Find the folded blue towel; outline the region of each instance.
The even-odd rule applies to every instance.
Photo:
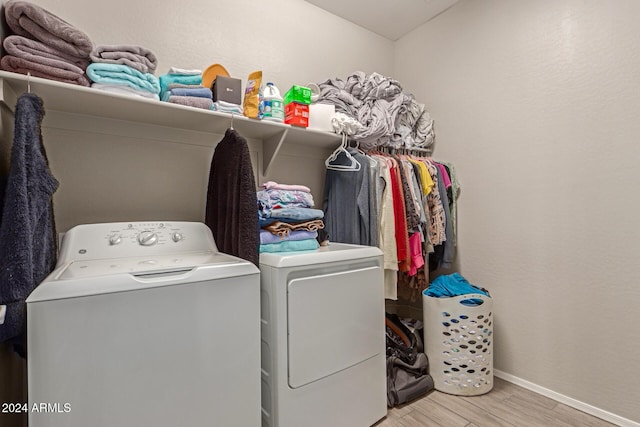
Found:
[[[280,243],[264,244],[259,245],[259,252],[262,253],[285,252],[289,252],[310,250],[314,250],[319,248],[319,242],[315,239],[304,239],[306,240],[286,241]]]
[[[207,98],[212,99],[212,93],[210,89],[206,88],[174,88],[170,90],[173,96],[191,96]]]
[[[149,73],[143,73],[128,66],[120,64],[100,63],[91,63],[87,68],[86,72],[90,80],[97,83],[110,84],[119,84],[128,86],[137,89],[144,90],[156,94],[160,93],[160,85],[157,77]]]
[[[282,218],[290,219],[294,219],[300,222],[315,219],[320,219],[324,218],[324,213],[322,210],[318,209],[299,207],[289,207],[285,208],[273,209],[259,213],[260,218],[274,218],[282,220]]]
[[[174,96],[184,96],[199,97],[203,98],[212,99],[212,93],[210,89],[206,88],[174,88],[163,93],[163,101],[168,101],[169,97]]]
[[[175,83],[179,84],[192,85],[201,85],[202,81],[202,75],[200,74],[193,75],[175,74],[164,74],[159,76],[159,79],[161,91],[161,98],[169,89],[169,85]]]
[[[324,218],[324,212],[319,209],[296,207],[292,207],[290,208],[272,209],[264,211],[258,211],[258,217],[259,225],[261,228],[274,222],[279,221],[289,223],[297,223]]]

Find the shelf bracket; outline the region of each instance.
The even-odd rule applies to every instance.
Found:
[[[10,85],[4,78],[0,78],[0,103],[6,107],[14,114],[14,109],[17,102],[18,97],[16,93]]]
[[[263,142],[263,148],[262,152],[263,160],[262,162],[263,176],[266,176],[269,172],[275,158],[278,154],[288,132],[288,129],[283,129],[281,133],[276,134],[264,139]]]

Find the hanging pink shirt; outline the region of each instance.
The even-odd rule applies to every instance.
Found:
[[[447,189],[452,186],[450,178],[446,169],[445,166],[439,163],[434,162],[440,173],[440,175],[443,179],[444,184]]]
[[[418,269],[424,266],[424,259],[422,255],[422,247],[420,235],[419,233],[413,233],[409,238],[409,246],[411,257],[411,266],[408,275],[413,276],[417,274]]]

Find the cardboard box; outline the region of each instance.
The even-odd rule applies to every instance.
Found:
[[[314,103],[309,106],[309,128],[330,132],[335,132],[331,123],[332,118],[335,114],[335,105],[331,104],[322,104]]]
[[[235,104],[240,105],[242,101],[241,84],[241,80],[235,78],[222,76],[218,75],[214,81],[212,87],[213,101],[224,101]]]
[[[309,123],[309,105],[292,102],[285,105],[285,118],[284,123],[297,126],[303,127],[307,127]]]
[[[284,94],[284,103],[287,104],[294,102],[301,104],[311,104],[311,88],[295,85],[294,85]]]

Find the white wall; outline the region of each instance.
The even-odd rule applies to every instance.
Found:
[[[81,6],[73,0],[36,0],[37,4],[87,33],[95,44],[140,44],[153,51],[160,60],[156,75],[166,73],[171,66],[203,69],[214,63],[223,64],[232,77],[241,78],[244,89],[248,73],[262,69],[264,81],[273,81],[283,93],[293,84],[315,83],[331,77],[345,77],[356,70],[391,74],[394,48],[392,42],[301,0],[277,0],[266,2],[246,0],[196,0],[181,4],[171,1],[141,2],[117,0]],[[213,149],[204,139],[220,140],[223,135],[206,135],[188,132],[154,132],[163,134],[162,139],[150,140],[142,128],[114,122],[112,131],[106,130],[104,121],[92,131],[95,119],[81,116],[69,117],[48,110],[43,125],[43,134],[53,173],[62,184],[54,196],[56,223],[60,233],[79,223],[160,219],[197,221],[203,219],[208,172]],[[268,177],[258,175],[261,144],[256,140],[249,140],[258,183],[267,179],[304,184],[311,188],[317,202],[321,204],[324,179],[324,160],[330,151],[305,146],[284,146]],[[132,126],[136,132],[124,131]]]
[[[132,43],[142,45],[152,50],[159,59],[158,74],[164,73],[172,66],[203,69],[214,63],[222,63],[232,76],[246,81],[249,72],[262,69],[266,80],[275,82],[281,89],[287,89],[293,84],[303,84],[335,76],[345,76],[356,69],[388,73],[392,71],[392,42],[301,0],[273,0],[268,2],[252,0],[192,0],[183,3],[161,0],[152,2],[121,0],[80,4],[73,0],[36,0],[35,3],[56,14],[88,34],[95,44],[109,44]],[[345,46],[344,40],[349,40],[349,47]]]
[[[640,119],[640,32],[638,25],[640,2],[633,0],[464,0],[396,43],[394,76],[426,103],[436,122],[436,157],[454,161],[463,188],[459,202],[459,255],[462,274],[473,283],[489,288],[495,301],[495,369],[640,423],[640,344],[638,329],[640,322],[640,270],[637,258],[640,253],[639,198],[636,187],[640,179]]]
[[[640,146],[634,137],[640,134],[640,97],[637,18],[640,14],[640,3],[630,0],[531,0],[527,1],[465,0],[395,44],[299,0],[252,1],[248,0],[190,1],[184,5],[166,1],[140,2],[117,0],[81,6],[72,0],[40,0],[36,2],[88,33],[96,44],[137,43],[152,49],[160,59],[158,75],[173,65],[198,69],[219,62],[243,82],[250,71],[260,69],[281,88],[334,76],[343,77],[356,70],[392,75],[429,108],[437,123],[437,156],[455,162],[463,188],[459,203],[459,254],[463,274],[473,282],[491,289],[495,305],[495,366],[502,371],[627,418],[640,421],[640,369],[636,361],[640,348],[636,326],[640,321],[637,255],[640,248],[640,231],[634,218],[640,202],[632,187],[640,177]],[[169,193],[138,204],[122,170],[94,183],[100,190],[119,182],[128,202],[108,212],[104,193],[92,191],[81,178],[110,170],[95,154],[102,146],[104,156],[132,155],[143,158],[150,150],[161,165],[168,165],[173,157],[192,167],[185,176],[174,172],[172,193],[202,192],[211,150],[181,144],[77,131],[82,125],[61,122],[59,115],[45,119],[45,139],[52,166],[62,185],[55,199],[60,232],[75,223],[147,216],[150,208],[157,217],[166,212],[179,219],[198,219],[202,206],[171,207]],[[318,198],[322,185],[322,153],[296,146],[279,157],[269,178],[309,184]],[[145,178],[173,181],[151,168]],[[262,148],[252,143],[253,156]],[[88,203],[95,213],[85,210]]]
[[[265,80],[274,82],[284,93],[291,85],[322,81],[330,77],[344,77],[356,70],[390,74],[392,69],[392,42],[299,0],[252,1],[248,0],[137,1],[81,2],[70,0],[38,0],[34,2],[87,33],[96,44],[140,44],[152,50],[160,60],[156,75],[166,73],[171,66],[203,69],[214,63],[223,64],[233,77],[243,79],[243,89],[249,72],[262,69]],[[148,135],[162,133],[162,129],[145,134],[145,128],[131,123],[113,123],[99,119],[99,126],[92,127],[96,118],[80,116],[68,117],[48,109],[43,124],[43,135],[52,170],[61,183],[54,200],[57,231],[62,232],[79,223],[144,220],[203,220],[204,200],[213,145],[204,140],[218,142],[223,136],[184,131],[167,131],[161,140],[150,140]],[[305,184],[310,187],[317,202],[321,204],[324,179],[324,159],[328,154],[327,150],[305,146],[302,140],[299,145],[283,147],[268,176],[255,175],[258,181],[273,179],[280,182]],[[6,346],[0,345],[0,379],[0,396],[5,402],[23,401],[17,362]],[[12,139],[3,132],[4,137],[0,142],[0,174],[7,169],[6,155]],[[262,144],[250,139],[252,160],[258,170]],[[2,109],[2,130],[12,122],[8,112]],[[8,425],[21,425],[19,418],[13,423],[7,418]]]

